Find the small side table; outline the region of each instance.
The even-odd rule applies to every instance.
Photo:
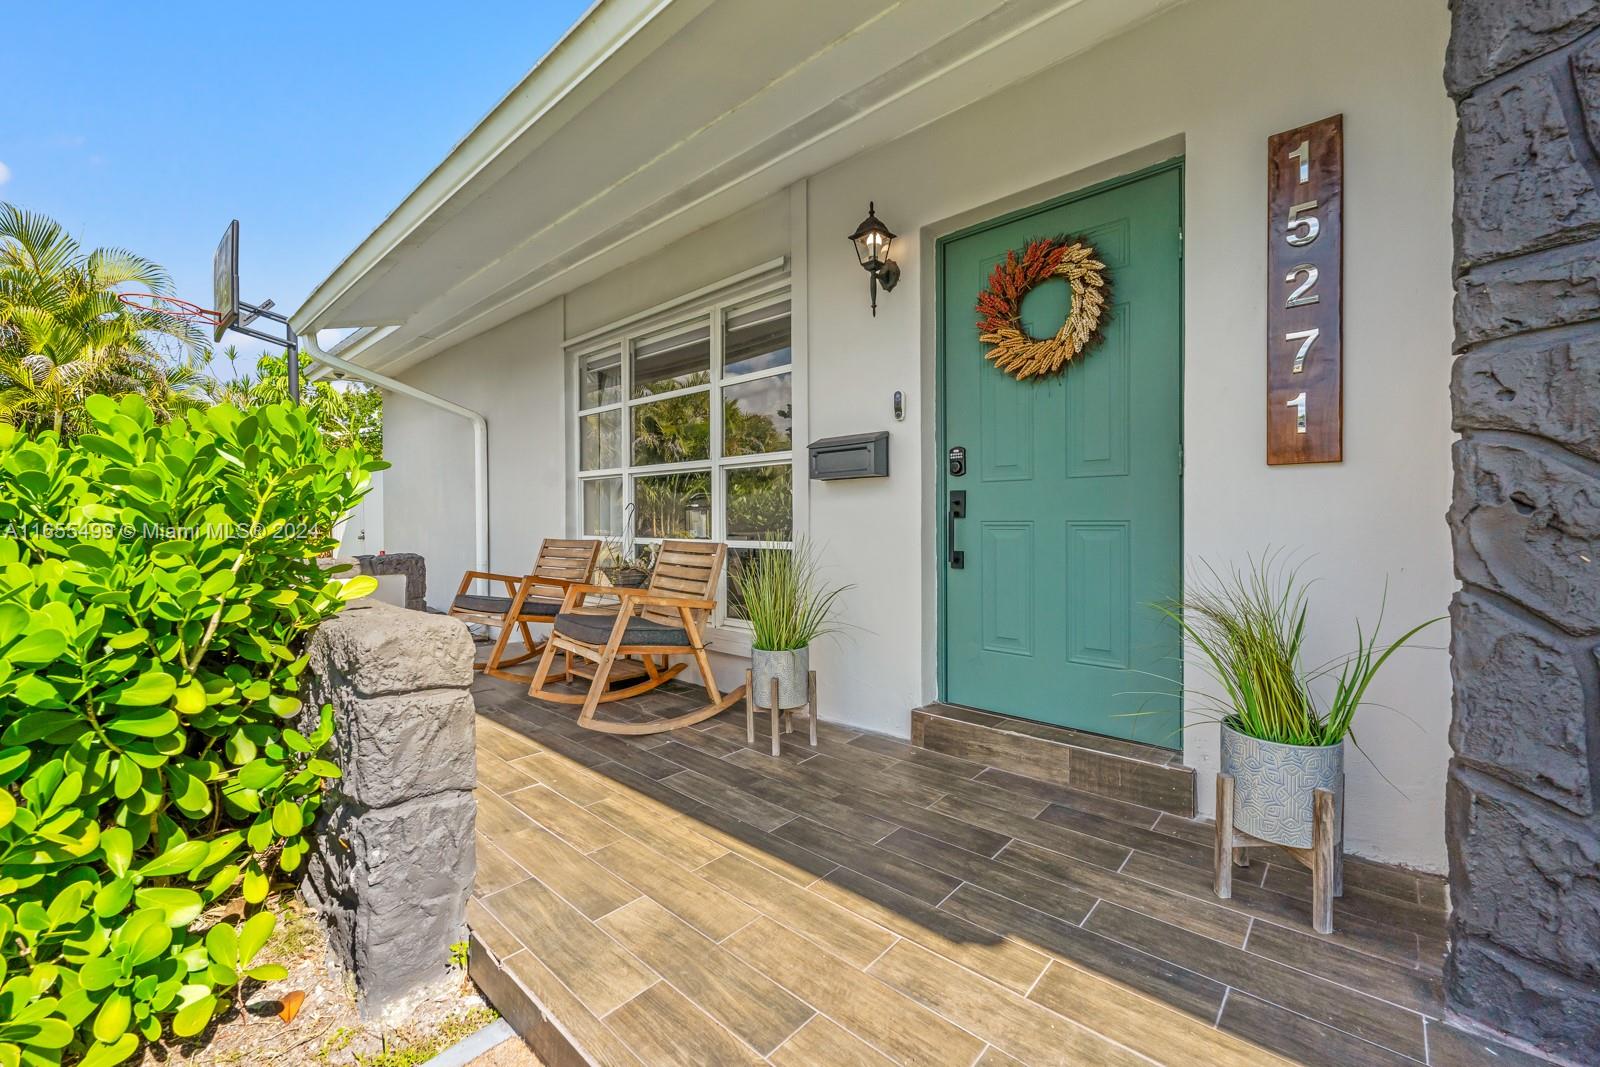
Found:
[[[807,673],[807,703],[790,708],[779,708],[779,679],[772,678],[770,698],[771,722],[771,755],[775,757],[780,754],[780,733],[793,732],[792,715],[801,708],[806,708],[809,721],[809,740],[812,747],[817,747],[817,685],[815,669]],[[745,698],[747,719],[747,740],[752,744],[755,740],[755,716],[757,708],[755,702],[752,670],[746,670]],[[783,726],[780,731],[780,718]]]

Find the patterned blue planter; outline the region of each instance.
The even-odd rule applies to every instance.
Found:
[[[1273,844],[1309,849],[1313,842],[1314,812],[1314,790],[1322,787],[1335,792],[1336,840],[1342,840],[1344,744],[1329,746],[1298,746],[1260,740],[1238,732],[1224,723],[1221,728],[1221,770],[1235,779],[1234,824],[1237,830]]]

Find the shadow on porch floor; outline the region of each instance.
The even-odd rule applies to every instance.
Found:
[[[576,727],[572,709],[529,700],[522,685],[479,679],[478,883],[471,907],[475,978],[547,1061],[607,1064],[1142,1064],[1513,1065],[1537,1061],[1466,1036],[1439,1021],[1444,922],[1441,886],[1386,868],[1351,860],[1331,938],[1309,932],[1306,873],[1258,854],[1226,903],[1211,897],[1210,825],[1070,790],[824,722],[816,751],[795,732],[774,760],[761,733],[750,746],[736,711],[694,728],[644,737],[603,736]],[[674,714],[704,695],[676,685],[619,707],[621,715]]]

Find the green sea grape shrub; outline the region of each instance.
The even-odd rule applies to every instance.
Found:
[[[282,978],[282,967],[257,962],[275,921],[261,906],[274,876],[299,869],[325,783],[340,772],[323,755],[333,727],[329,708],[309,734],[297,730],[306,640],[315,627],[374,586],[372,578],[342,580],[319,566],[336,522],[359,501],[379,463],[356,448],[329,448],[304,410],[284,404],[241,411],[223,404],[159,425],[142,399],[95,396],[86,405],[91,425],[71,442],[0,424],[0,1067],[78,1062],[97,1067],[129,1059],[144,1040],[197,1036],[246,980]]]

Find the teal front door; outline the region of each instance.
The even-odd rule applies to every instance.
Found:
[[[1181,170],[1173,166],[948,237],[941,245],[941,316],[943,647],[945,701],[1168,747],[1180,747],[1179,632],[1154,606],[1178,597],[1181,586]],[[1078,234],[1093,244],[1105,264],[1110,293],[1103,340],[1056,377],[1019,382],[985,361],[973,307],[995,264],[1034,238]],[[1067,282],[1051,280],[1031,292],[1021,304],[1023,328],[1032,337],[1047,337],[1060,328],[1071,302]],[[965,450],[965,472],[958,475],[949,451]]]

